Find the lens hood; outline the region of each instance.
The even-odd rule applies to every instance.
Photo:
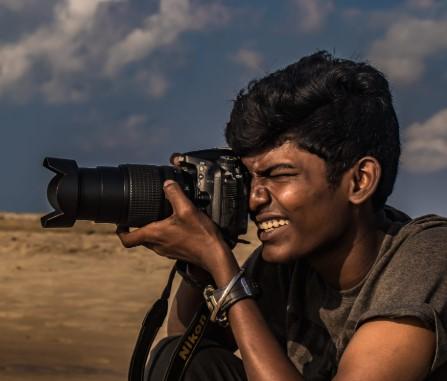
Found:
[[[47,192],[47,197],[54,211],[42,217],[41,218],[41,224],[43,228],[66,227],[72,227],[76,221],[79,189],[79,173],[77,164],[75,160],[46,157],[43,162],[43,166],[56,174],[48,185]]]

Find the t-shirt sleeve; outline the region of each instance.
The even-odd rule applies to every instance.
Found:
[[[369,277],[364,294],[360,296],[369,302],[368,308],[359,318],[356,325],[356,329],[366,321],[378,318],[396,319],[404,317],[412,317],[417,319],[425,326],[436,333],[436,350],[431,369],[431,373],[447,362],[447,227],[437,227],[421,231],[403,242],[392,256],[385,256],[379,259],[376,272]]]

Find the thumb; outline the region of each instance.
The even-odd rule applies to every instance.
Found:
[[[191,201],[187,197],[183,191],[178,183],[172,180],[165,180],[163,187],[166,199],[170,202],[174,213],[178,215],[186,211],[191,209],[192,205]]]

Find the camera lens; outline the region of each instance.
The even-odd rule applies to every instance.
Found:
[[[169,202],[164,198],[163,184],[166,179],[173,179],[179,183],[188,197],[194,200],[194,184],[190,174],[174,167],[164,166],[126,164],[114,167],[78,168],[74,160],[51,158],[45,158],[43,165],[57,174],[49,183],[47,192],[48,200],[55,210],[41,218],[42,227],[72,227],[76,220],[91,220],[97,222],[112,223],[136,227],[168,217],[172,212]]]

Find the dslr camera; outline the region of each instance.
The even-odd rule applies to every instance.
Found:
[[[207,149],[170,156],[176,158],[176,166],[167,166],[124,164],[117,167],[78,168],[76,161],[66,159],[46,157],[42,165],[56,174],[48,184],[47,197],[54,211],[40,218],[43,228],[72,227],[76,220],[89,220],[101,223],[112,223],[130,227],[139,227],[166,218],[172,214],[172,208],[164,196],[163,187],[164,180],[171,179],[176,181],[193,204],[208,215],[220,228],[226,240],[234,245],[238,236],[247,232],[249,175],[239,158],[229,149]]]

